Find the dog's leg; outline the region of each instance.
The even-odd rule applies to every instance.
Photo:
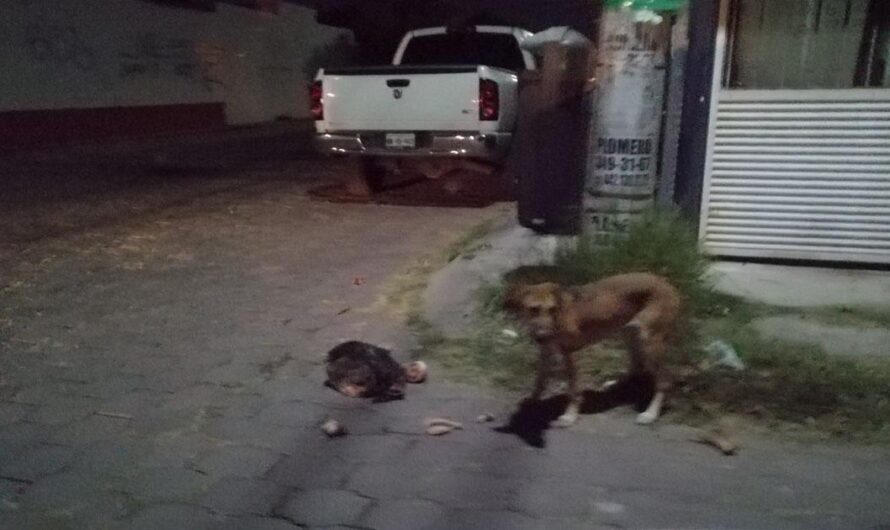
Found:
[[[642,323],[635,319],[626,324],[622,329],[622,334],[629,357],[630,367],[631,374],[636,374],[643,373],[648,371],[648,361],[644,345],[647,341],[648,335]]]
[[[665,393],[670,385],[663,367],[662,359],[665,348],[665,342],[662,336],[655,334],[645,336],[645,340],[641,340],[641,353],[643,357],[643,369],[645,373],[653,378],[653,384],[655,392],[652,399],[644,412],[640,413],[636,419],[636,424],[647,425],[654,423],[660,416],[665,397]]]
[[[550,359],[550,352],[548,348],[544,346],[541,346],[539,356],[536,376],[535,379],[531,399],[535,400],[539,400],[547,388]]]
[[[649,425],[655,422],[660,415],[665,395],[663,391],[656,391],[652,400],[645,411],[637,415],[636,423],[642,425]]]
[[[570,352],[563,352],[563,357],[568,385],[568,389],[569,403],[565,412],[554,422],[554,426],[560,428],[564,428],[572,426],[578,419],[581,397],[578,391],[577,382],[577,367],[575,362],[574,355]]]
[[[652,400],[645,411],[637,416],[637,423],[645,425],[653,423],[660,416],[666,393],[672,386],[672,382],[667,371],[665,369],[661,358],[663,347],[656,346],[653,352],[652,375],[654,379],[654,383],[655,393]],[[661,346],[665,343],[660,342]]]

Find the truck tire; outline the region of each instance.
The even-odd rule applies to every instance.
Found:
[[[381,191],[383,187],[385,178],[388,172],[387,168],[381,164],[376,158],[370,157],[362,157],[362,172],[369,188],[373,192]]]
[[[351,195],[369,197],[378,192],[382,189],[385,176],[387,172],[385,167],[379,164],[375,158],[367,157],[361,157],[356,162],[356,166],[349,173],[346,178],[345,185],[347,192]]]

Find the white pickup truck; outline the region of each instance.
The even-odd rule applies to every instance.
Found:
[[[520,48],[520,43],[532,33],[513,27],[491,26],[471,26],[457,29],[439,27],[415,30],[406,34],[396,52],[392,66],[321,69],[311,89],[312,112],[316,126],[316,146],[322,153],[340,155],[361,155],[365,157],[426,157],[463,159],[497,163],[506,156],[517,121],[518,93],[518,72],[535,68],[534,56]]]

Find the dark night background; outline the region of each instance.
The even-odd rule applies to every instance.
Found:
[[[535,32],[554,26],[568,25],[591,36],[599,10],[600,2],[593,0],[489,0],[482,1],[440,0],[419,1],[412,0],[305,0],[297,2],[318,9],[318,22],[349,28],[354,32],[362,54],[359,60],[365,63],[389,62],[403,32],[422,27],[464,23],[513,25]]]

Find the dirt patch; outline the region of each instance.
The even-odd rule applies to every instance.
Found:
[[[384,185],[382,190],[369,197],[359,196],[348,193],[345,184],[330,184],[317,187],[309,191],[309,195],[316,200],[347,203],[371,203],[406,206],[452,207],[483,208],[499,202],[508,202],[514,200],[507,177],[493,175],[487,175],[470,171],[456,171],[435,180],[409,176],[392,179]]]

